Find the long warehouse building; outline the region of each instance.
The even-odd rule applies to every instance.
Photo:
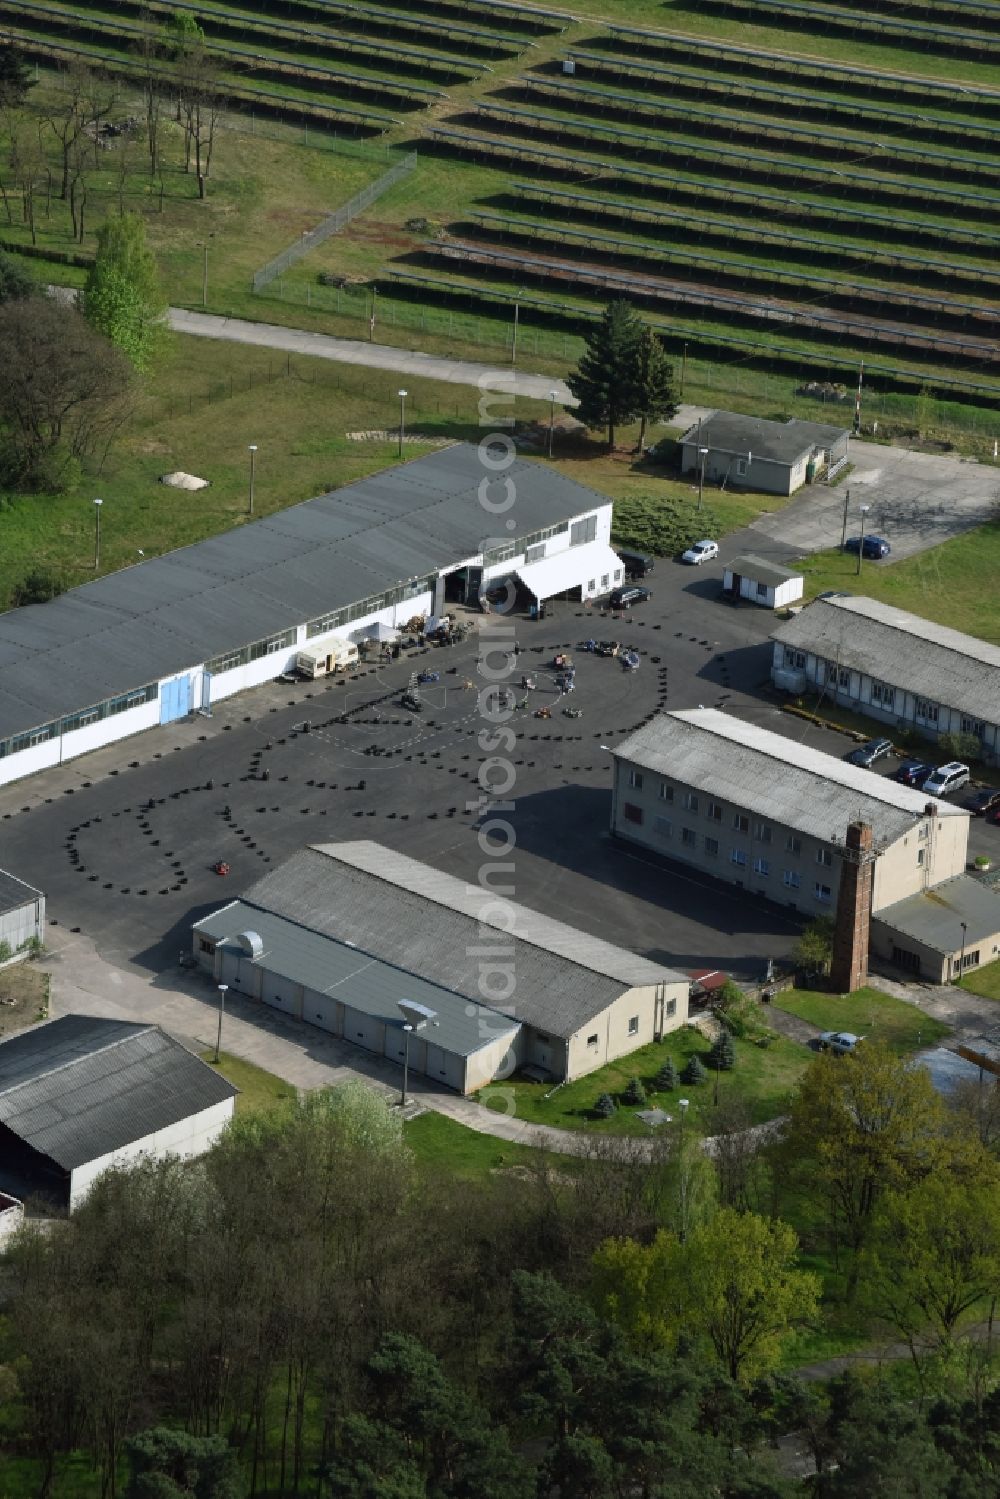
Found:
[[[280,674],[303,646],[340,638],[360,640],[379,624],[394,628],[417,614],[441,613],[450,599],[474,603],[483,589],[511,580],[538,601],[560,594],[597,598],[622,582],[623,565],[610,546],[612,501],[547,467],[468,444],[457,444],[196,544],[83,585],[47,603],[0,614],[0,785],[15,780],[149,728],[178,720]]]

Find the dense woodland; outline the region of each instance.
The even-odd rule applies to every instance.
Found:
[[[532,1495],[593,1499],[842,1495],[986,1496],[1000,1493],[1000,1400],[990,1331],[1000,1276],[997,1089],[988,1085],[944,1106],[926,1075],[873,1044],[852,1060],[818,1056],[804,1079],[782,1139],[768,1144],[746,1131],[736,1103],[719,1108],[717,1150],[675,1137],[651,1160],[630,1140],[598,1141],[587,1159],[538,1158],[470,1180],[414,1160],[393,1111],[359,1084],[239,1118],[200,1163],[152,1162],[108,1173],[73,1219],[21,1234],[3,1260],[0,1437],[25,1480],[18,1493],[153,1496],[340,1495],[368,1499],[520,1499]],[[793,1374],[810,1337],[847,1326],[901,1343],[896,1359],[824,1381]],[[789,1467],[786,1432],[816,1470],[806,1479]]]

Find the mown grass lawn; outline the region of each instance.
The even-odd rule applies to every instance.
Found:
[[[695,1027],[686,1027],[561,1088],[517,1079],[478,1094],[485,1107],[506,1108],[510,1092],[514,1093],[517,1117],[529,1123],[615,1134],[649,1133],[649,1127],[636,1117],[639,1110],[621,1102],[624,1091],[632,1077],[639,1077],[647,1091],[647,1107],[658,1107],[675,1119],[679,1118],[678,1099],[689,1099],[689,1113],[696,1129],[709,1131],[717,1080],[714,1073],[701,1085],[681,1084],[672,1092],[657,1092],[654,1079],[668,1056],[672,1057],[679,1073],[693,1053],[699,1053],[707,1067],[710,1042]],[[735,1041],[736,1068],[718,1075],[720,1096],[736,1094],[745,1100],[754,1124],[780,1115],[811,1057],[806,1048],[774,1034],[766,1048],[741,1040]],[[610,1119],[600,1119],[593,1113],[596,1100],[602,1093],[609,1093],[620,1107]]]
[[[961,980],[960,987],[981,996],[1000,1001],[1000,961],[996,961],[981,968],[970,971]]]
[[[201,1053],[202,1060],[206,1061],[240,1091],[236,1101],[236,1111],[243,1113],[268,1112],[282,1102],[295,1098],[298,1092],[294,1086],[270,1072],[225,1051],[221,1051],[219,1064],[214,1063],[214,1048]]]
[[[404,1139],[419,1165],[466,1178],[480,1177],[511,1166],[525,1163],[538,1153],[530,1147],[514,1144],[499,1138],[479,1133],[445,1116],[428,1110],[404,1125]]]
[[[807,598],[832,589],[870,596],[993,643],[1000,644],[1000,611],[997,607],[997,579],[1000,574],[1000,518],[898,563],[865,563],[859,578],[856,558],[838,551],[819,552],[795,564],[804,575]]]
[[[852,994],[842,995],[826,992],[795,989],[780,992],[774,1002],[778,1007],[826,1030],[845,1031],[882,1041],[897,1053],[904,1054],[932,1044],[951,1033],[949,1027],[916,1007],[879,990],[865,987]]]

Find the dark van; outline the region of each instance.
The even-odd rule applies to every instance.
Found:
[[[655,560],[651,555],[630,551],[618,550],[618,554],[624,566],[625,574],[628,579],[642,578],[652,572]]]
[[[610,608],[614,610],[627,609],[638,603],[648,600],[651,595],[649,589],[636,586],[628,586],[616,589],[611,593],[608,601]]]

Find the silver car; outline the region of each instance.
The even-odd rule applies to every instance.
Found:
[[[821,1034],[817,1039],[817,1045],[822,1050],[827,1050],[837,1055],[845,1055],[853,1053],[863,1037],[850,1032],[834,1032],[828,1031]]]

